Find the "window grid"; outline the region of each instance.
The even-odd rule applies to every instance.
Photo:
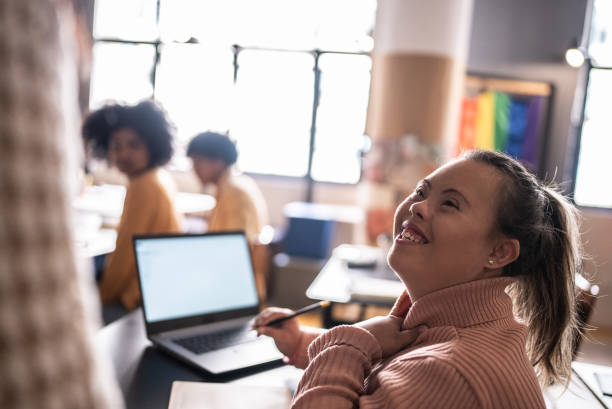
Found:
[[[593,81],[603,73],[612,73],[612,65],[606,50],[611,48],[612,44],[605,44],[606,33],[612,26],[602,27],[602,22],[607,21],[604,17],[610,5],[600,1],[596,1],[591,12],[590,20],[585,31],[590,32],[587,49],[587,55],[585,59],[585,65],[586,75],[584,76],[582,106],[573,160],[571,193],[575,202],[582,207],[612,209],[612,200],[603,193],[599,193],[596,199],[582,183],[586,183],[591,177],[600,179],[594,173],[602,173],[601,169],[597,169],[591,164],[585,162],[587,158],[582,156],[588,143],[592,153],[594,149],[592,138],[599,135],[601,131],[595,132],[588,126],[591,118],[587,116],[587,111],[593,108],[591,99],[595,93],[590,89],[593,85]],[[599,143],[596,150],[605,149],[604,143]],[[601,183],[595,183],[599,192],[603,192]],[[595,114],[591,116],[596,119],[599,115]],[[588,136],[592,140],[586,140]]]
[[[238,44],[233,44],[231,48],[233,55],[233,81],[235,86],[238,79],[239,71],[239,53],[245,50],[259,51],[300,52],[310,54],[313,58],[313,70],[314,74],[313,89],[312,113],[309,144],[308,159],[308,165],[306,175],[303,177],[306,181],[307,186],[305,201],[313,201],[313,189],[315,181],[312,176],[312,168],[315,146],[316,136],[316,127],[317,113],[320,100],[321,70],[319,67],[319,60],[322,55],[327,54],[358,55],[369,56],[369,52],[349,51],[323,50],[318,49],[310,50],[292,50],[262,47],[242,46]],[[153,64],[151,68],[150,80],[153,88],[153,98],[155,98],[155,92],[158,69],[161,57],[163,45],[172,44],[200,44],[193,37],[184,42],[168,42],[162,41],[158,33],[157,37],[154,41],[140,40],[129,40],[116,38],[100,37],[94,37],[94,44],[110,44],[115,43],[120,44],[151,45],[155,47],[155,56]],[[156,24],[159,25],[160,11],[160,0],[156,0]],[[283,177],[293,177],[291,176],[277,175]]]

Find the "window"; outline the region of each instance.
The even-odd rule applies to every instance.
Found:
[[[171,43],[160,47],[160,59],[156,74],[155,89],[155,98],[162,103],[169,116],[177,127],[177,146],[174,162],[179,168],[187,168],[189,162],[184,154],[188,141],[197,133],[210,129],[225,132],[230,130],[231,99],[233,88],[233,55],[229,47],[213,47],[197,44]]]
[[[359,181],[370,80],[371,61],[368,53],[373,44],[370,34],[374,21],[376,0],[259,0],[229,0],[221,2],[208,0],[96,0],[94,21],[94,56],[91,82],[90,107],[95,109],[110,99],[130,103],[153,96],[166,110],[177,128],[177,152],[172,164],[186,170],[185,146],[196,133],[207,130],[226,132],[236,141],[240,153],[238,165],[243,171],[306,178],[310,180],[353,184]]]
[[[97,42],[93,48],[93,58],[96,63],[92,67],[91,81],[92,83],[90,101],[96,106],[102,101],[117,99],[129,103],[134,103],[142,99],[149,98],[153,95],[153,85],[151,79],[151,68],[155,61],[155,47],[147,44],[124,44],[109,42]]]
[[[301,154],[309,151],[309,135],[313,105],[313,58],[306,53],[251,50],[245,50],[240,53],[238,60],[239,71],[236,84],[236,120],[232,128],[232,135],[237,140],[240,151],[241,166],[249,171],[271,174],[277,173],[290,176],[305,176],[308,169],[308,156]]]
[[[612,173],[612,162],[609,157],[612,152],[612,139],[609,106],[609,99],[612,94],[612,22],[609,18],[612,13],[612,2],[605,0],[595,0],[593,4],[593,10],[587,60],[589,72],[583,116],[574,192],[574,198],[577,204],[585,206],[612,208],[612,191],[609,180]]]
[[[365,140],[359,137],[365,128],[366,113],[368,101],[370,80],[371,61],[368,56],[359,56],[340,54],[322,54],[319,60],[319,65],[321,72],[321,92],[316,121],[316,133],[312,168],[312,172],[314,180],[336,181],[348,183],[355,183],[359,180],[361,167],[360,153],[364,147]]]

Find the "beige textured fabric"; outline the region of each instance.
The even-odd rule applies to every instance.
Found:
[[[119,408],[123,406],[107,366],[96,360],[92,345],[94,315],[93,290],[90,275],[79,274],[73,246],[69,203],[71,180],[75,180],[74,153],[78,151],[75,64],[73,49],[74,33],[70,12],[50,0],[0,0],[0,409],[26,409]]]

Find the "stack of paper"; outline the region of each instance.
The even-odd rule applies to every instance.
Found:
[[[172,387],[168,409],[241,409],[245,408],[256,409],[289,409],[291,402],[291,394],[288,388],[272,386],[255,386],[231,383],[216,383],[194,382],[174,381]]]

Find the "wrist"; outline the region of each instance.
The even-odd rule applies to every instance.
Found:
[[[303,360],[300,356],[300,351],[302,346],[304,335],[305,334],[301,331],[297,342],[293,352],[286,358],[288,358],[287,363],[299,368],[304,368],[303,364]]]
[[[319,328],[305,327],[301,327],[299,340],[295,349],[291,355],[286,362],[296,367],[301,369],[305,369],[308,365],[309,362],[307,350],[312,341],[325,331],[325,330]]]
[[[382,358],[382,349],[377,339],[371,332],[364,328],[353,325],[342,325],[333,328],[325,334],[315,340],[309,347],[308,355],[312,358],[317,355],[325,349],[334,346],[338,346],[351,347],[359,351],[366,356],[370,363],[374,363],[378,361]]]

